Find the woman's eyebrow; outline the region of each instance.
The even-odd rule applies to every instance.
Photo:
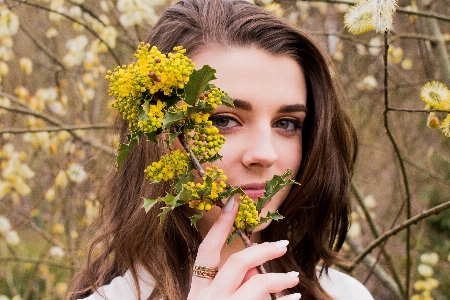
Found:
[[[278,113],[284,113],[301,112],[307,112],[307,109],[305,105],[301,104],[295,104],[291,105],[285,105],[279,108]]]
[[[279,108],[277,112],[280,113],[304,112],[307,113],[307,109],[305,105],[301,104],[294,104],[290,105],[284,105]],[[235,99],[233,101],[234,107],[248,111],[252,110],[252,104],[248,102],[243,100]]]

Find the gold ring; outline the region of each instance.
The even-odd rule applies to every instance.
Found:
[[[214,279],[216,275],[218,272],[218,268],[213,268],[201,266],[194,264],[193,269],[193,275],[198,277],[210,279]]]

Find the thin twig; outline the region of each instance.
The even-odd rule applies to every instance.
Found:
[[[9,262],[15,262],[15,261],[27,263],[43,264],[47,265],[61,268],[70,270],[71,268],[69,265],[61,263],[56,262],[53,260],[47,259],[43,259],[24,257],[0,257],[0,261]]]
[[[388,112],[387,108],[389,107],[388,88],[388,51],[389,47],[388,40],[388,31],[385,31],[384,38],[385,45],[384,62],[384,90],[385,108],[383,112],[384,125],[386,133],[390,141],[393,146],[394,150],[399,162],[404,186],[406,195],[406,211],[407,219],[411,219],[411,198],[408,179],[401,153],[393,136],[390,130],[388,122]],[[409,290],[411,275],[411,270],[410,266],[411,262],[410,249],[411,245],[410,236],[410,229],[408,226],[406,229],[406,276],[405,299],[409,299]]]
[[[435,112],[439,112],[450,113],[450,110],[429,109],[418,109],[400,108],[387,106],[385,109],[387,111],[407,112],[421,112],[426,113]]]
[[[428,217],[434,214],[438,214],[442,211],[450,208],[450,201],[441,204],[430,209],[426,210],[419,214],[403,222],[390,230],[389,230],[381,235],[367,246],[355,259],[348,267],[348,270],[351,271],[357,266],[359,262],[375,248],[382,243],[388,238],[418,222],[419,221]]]
[[[199,174],[202,178],[205,174],[205,172],[197,158],[192,151],[186,139],[185,135],[182,132],[178,137],[179,140],[185,150],[189,153],[191,161]],[[247,249],[249,247],[253,244],[252,243],[248,236],[239,228],[238,229],[237,225],[235,221],[233,224],[234,229],[242,241],[244,245]],[[256,267],[260,274],[265,274],[267,273],[263,265],[260,265]],[[271,299],[277,299],[276,295],[272,293],[270,293],[271,297]],[[218,205],[221,209],[224,205],[223,203],[219,203]]]
[[[6,128],[0,130],[0,134],[6,133],[17,134],[33,133],[42,132],[57,132],[62,131],[85,130],[104,130],[115,129],[117,128],[108,124],[88,124],[86,125],[67,125],[59,127],[53,127],[31,128]]]
[[[188,143],[184,134],[182,132],[178,137],[179,140],[182,145],[187,152],[189,153],[191,161],[193,164],[198,173],[199,173],[200,177],[204,177],[205,176],[205,172],[198,160],[192,151]]]
[[[372,217],[367,208],[361,196],[355,186],[352,183],[351,187],[352,191],[360,206],[363,211],[365,218],[368,223],[374,237],[378,238],[380,234],[379,233],[374,221],[373,221]],[[383,255],[386,261],[393,276],[393,278],[397,286],[397,292],[401,295],[405,295],[403,288],[402,283],[393,262],[392,258],[389,253],[383,245],[382,250]],[[371,268],[375,268],[376,264],[375,258],[373,260],[373,264],[371,264]]]
[[[35,111],[30,108],[25,109],[23,108],[14,108],[3,105],[0,104],[0,109],[4,109],[11,112],[29,115],[39,118],[53,125],[64,128],[65,124],[54,118],[43,113]],[[102,151],[109,155],[114,156],[116,151],[110,147],[103,145],[87,139],[83,137],[74,131],[73,131],[68,131],[75,139],[85,144],[89,145]]]
[[[428,12],[418,11],[413,11],[408,9],[400,8],[395,9],[398,13],[411,15],[424,17],[438,20],[448,22],[450,22],[450,18],[446,16]],[[322,2],[334,4],[343,4],[354,5],[359,3],[357,2],[352,1],[330,0],[302,0],[305,2]]]
[[[118,65],[121,65],[120,60],[116,54],[108,44],[102,39],[98,33],[87,25],[65,14],[40,5],[33,3],[28,2],[30,1],[21,1],[20,3],[50,12],[61,15],[62,16],[68,19],[73,22],[81,25],[89,31],[92,35],[98,39],[104,44],[105,44],[112,56],[115,61]]]

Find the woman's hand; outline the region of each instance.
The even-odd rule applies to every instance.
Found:
[[[286,253],[288,241],[279,241],[272,243],[264,243],[255,245],[233,254],[228,259],[223,265],[215,277],[212,279],[193,276],[188,300],[220,300],[224,299],[249,300],[259,300],[266,299],[270,293],[275,294],[298,284],[298,272],[256,274],[247,279],[246,274],[251,270],[267,261],[280,257]],[[195,264],[202,267],[214,268],[218,266],[220,262],[220,253],[233,224],[238,208],[232,196],[223,208],[218,218],[200,245],[198,251]],[[277,298],[281,300],[296,300],[300,299],[301,295],[297,293]]]

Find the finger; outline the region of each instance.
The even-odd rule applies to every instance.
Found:
[[[234,293],[242,283],[244,279],[244,277],[250,269],[254,268],[268,261],[279,257],[286,253],[288,241],[286,239],[278,242],[257,244],[243,250],[235,253],[229,257],[222,267],[220,272],[216,275],[216,280],[211,284],[214,285],[214,289],[222,295],[226,295]]]
[[[234,295],[235,299],[258,300],[263,299],[266,295],[271,293],[275,294],[281,292],[286,289],[291,288],[297,285],[299,281],[298,272],[290,272],[286,273],[275,273],[259,274],[252,277],[238,289]],[[282,297],[285,300],[291,299],[288,296],[288,298]]]
[[[281,300],[297,300],[301,299],[301,294],[299,293],[295,293],[288,295],[287,295],[276,299]]]
[[[217,219],[203,240],[198,249],[195,265],[213,268],[217,268],[220,262],[220,253],[229,233],[234,221],[236,213],[239,205],[235,205],[234,196],[231,196],[221,211]],[[210,285],[211,279],[197,277],[193,275],[191,288],[191,292],[195,293],[200,290]]]

